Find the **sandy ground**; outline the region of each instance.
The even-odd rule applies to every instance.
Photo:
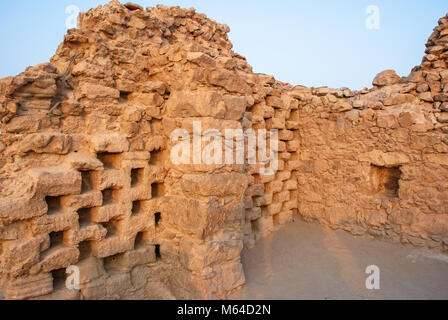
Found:
[[[397,299],[402,300],[425,299],[448,299],[448,256],[435,251],[424,250],[362,237],[355,237],[342,231],[325,230],[322,226],[296,221],[258,243],[256,247],[245,252],[243,256],[243,260],[247,281],[246,287],[235,294],[232,299],[260,299],[281,300],[312,299],[327,300],[354,299],[358,300],[369,299]],[[366,290],[366,268],[371,265],[380,267],[380,290]]]

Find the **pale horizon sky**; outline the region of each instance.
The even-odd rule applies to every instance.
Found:
[[[374,76],[381,71],[394,68],[400,76],[407,76],[413,67],[420,64],[425,50],[425,44],[439,18],[448,13],[448,0],[417,1],[413,0],[346,0],[342,1],[320,0],[280,0],[275,2],[266,0],[224,1],[196,0],[167,0],[161,1],[133,0],[144,7],[158,4],[194,7],[200,12],[217,21],[229,25],[231,32],[229,36],[234,46],[234,51],[246,57],[255,72],[273,75],[278,80],[297,85],[311,86],[348,87],[355,89],[370,87]],[[68,6],[75,5],[82,11],[109,2],[98,0],[20,0],[12,1],[0,0],[0,38],[2,45],[0,52],[0,77],[13,76],[24,71],[26,67],[49,61],[66,34],[66,19],[70,16],[65,12]],[[370,15],[365,11],[371,4],[379,9],[379,30],[371,30],[366,27],[366,20]]]

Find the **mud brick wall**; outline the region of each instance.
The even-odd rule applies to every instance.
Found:
[[[79,29],[69,30],[51,62],[29,68],[22,74],[0,80],[0,119],[2,123],[0,139],[0,299],[154,299],[225,298],[246,283],[240,252],[297,217],[361,235],[368,235],[446,251],[448,239],[448,18],[442,18],[429,40],[424,61],[405,78],[400,78],[391,69],[375,77],[373,88],[354,93],[350,89],[306,88],[282,83],[269,76],[253,73],[245,58],[233,52],[227,36],[229,28],[189,9],[160,6],[145,9],[137,5],[113,2],[79,15]],[[278,171],[273,175],[260,175],[260,164],[174,164],[169,155],[178,142],[170,140],[175,129],[184,129],[189,139],[212,128],[224,135],[227,129],[278,130]],[[80,267],[80,290],[68,290],[65,285],[65,269],[70,266]],[[201,125],[201,132],[193,132],[198,121]]]

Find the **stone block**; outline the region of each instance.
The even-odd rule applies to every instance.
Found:
[[[44,215],[47,211],[47,206],[44,200],[39,200],[20,198],[22,199],[0,199],[0,218],[6,221],[12,222],[17,221],[26,220],[30,219]]]
[[[182,177],[181,184],[183,192],[190,195],[211,196],[223,197],[232,195],[232,196],[244,194],[248,184],[248,180],[246,174],[232,173],[225,173],[223,174],[186,174]]]
[[[56,154],[63,155],[68,154],[71,148],[72,144],[72,138],[68,135],[48,133],[37,133],[31,134],[25,136],[21,142],[19,148],[22,155],[32,152],[39,154]]]
[[[279,180],[275,180],[275,181],[270,182],[266,184],[266,191],[269,193],[277,193],[282,191],[283,189],[283,181]]]
[[[52,232],[56,232],[65,231],[71,229],[76,228],[78,224],[78,215],[75,213],[64,213],[60,212],[49,215],[47,215],[37,218],[32,221],[32,228],[34,234],[48,234]]]
[[[100,153],[118,153],[127,152],[129,149],[129,143],[125,137],[119,134],[113,133],[115,134],[108,134],[96,135],[91,137],[91,144],[95,152]]]
[[[274,217],[274,223],[277,225],[283,225],[289,223],[293,221],[293,213],[290,209],[289,211],[285,211],[281,212],[275,216]]]
[[[261,208],[257,207],[253,208],[246,210],[246,220],[252,221],[255,220],[259,219],[261,216]]]
[[[268,212],[270,216],[273,216],[281,212],[283,205],[283,203],[273,203],[267,207]]]
[[[118,204],[109,204],[101,207],[93,208],[91,212],[91,217],[93,222],[98,223],[105,223],[122,216],[123,215],[122,206]]]
[[[92,253],[94,257],[100,258],[104,258],[113,256],[134,249],[134,239],[124,239],[118,236],[111,236],[101,241],[92,243]]]
[[[33,276],[15,279],[8,283],[6,288],[5,295],[6,299],[11,300],[21,300],[44,296],[53,292],[53,279],[51,274],[41,274],[39,275]]]
[[[274,194],[273,201],[276,203],[282,203],[290,200],[290,191],[285,191],[278,193]]]
[[[66,247],[61,245],[50,249],[43,253],[41,258],[40,267],[43,272],[49,272],[69,267],[71,265],[77,262],[79,257],[79,253],[78,249],[70,247]]]
[[[126,179],[123,174],[121,170],[108,169],[110,170],[98,171],[92,172],[92,176],[93,188],[97,190],[115,189],[120,189],[124,187],[126,183]]]
[[[38,193],[47,196],[52,196],[52,197],[68,195],[79,194],[81,193],[81,173],[74,171],[69,171],[62,168],[41,168],[39,169],[34,169],[30,170],[29,174],[36,182],[36,188]]]
[[[273,194],[266,194],[263,196],[259,197],[255,197],[254,200],[254,204],[256,207],[260,207],[267,206],[271,204],[273,200]]]
[[[98,207],[102,205],[102,193],[99,191],[92,191],[79,195],[65,196],[61,197],[61,207],[70,210],[76,211],[81,208],[89,208]]]
[[[20,276],[27,272],[30,268],[39,262],[40,246],[40,240],[36,238],[35,239],[25,240],[8,241],[3,244],[2,256],[0,260],[0,265],[1,269],[8,274],[12,275],[14,277]]]

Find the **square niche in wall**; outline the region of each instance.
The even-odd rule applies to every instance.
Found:
[[[389,198],[399,198],[399,184],[401,177],[401,172],[400,167],[381,167],[372,165],[371,170],[371,180],[373,185],[373,189],[375,193],[378,197]]]

